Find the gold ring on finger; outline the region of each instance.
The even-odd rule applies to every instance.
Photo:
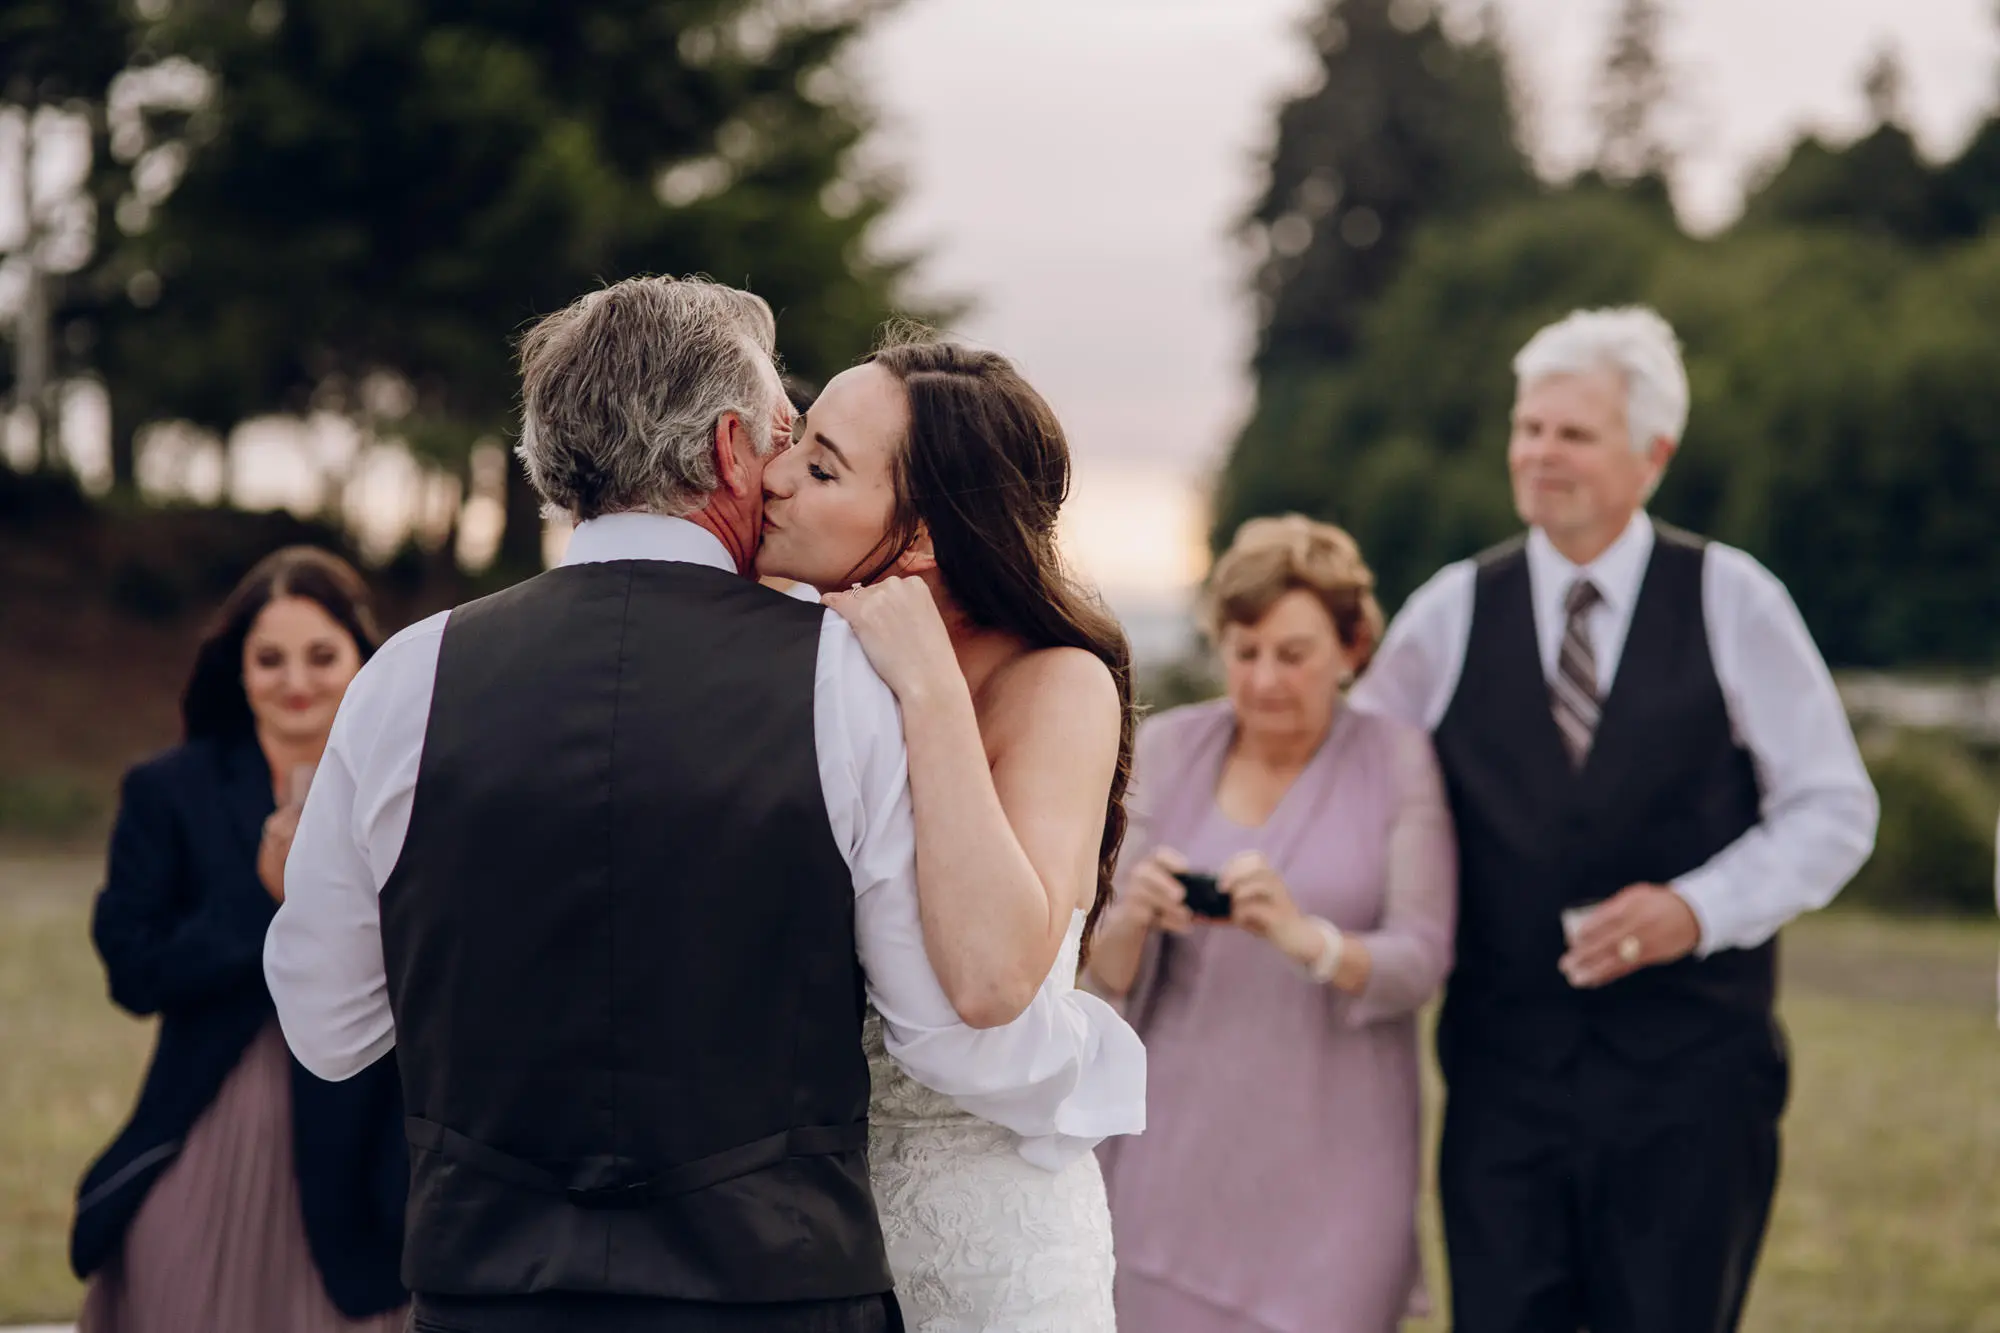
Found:
[[[1630,965],[1638,962],[1642,951],[1641,943],[1636,936],[1628,935],[1619,941],[1618,950],[1618,956],[1623,963]]]

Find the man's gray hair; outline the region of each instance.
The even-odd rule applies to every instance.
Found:
[[[1512,365],[1521,389],[1550,376],[1608,370],[1620,376],[1626,390],[1628,428],[1633,449],[1644,453],[1658,437],[1678,444],[1687,423],[1690,393],[1679,344],[1672,327],[1655,311],[1646,307],[1580,310],[1538,332],[1520,351]]]
[[[758,455],[769,454],[777,388],[772,359],[776,324],[768,304],[753,294],[697,278],[631,278],[588,295],[536,324],[519,346],[524,402],[519,453],[531,481],[549,507],[579,521],[626,510],[681,515],[697,510],[720,485],[714,446],[716,424],[732,413],[750,430]]]

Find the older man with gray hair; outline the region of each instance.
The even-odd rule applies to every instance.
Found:
[[[870,1073],[862,1042],[863,992],[882,1015],[885,1049],[916,1080],[1047,1151],[1086,1152],[1111,1125],[1143,1123],[1143,1088],[1114,1066],[1112,1044],[1046,986],[1017,1024],[975,1031],[960,1020],[929,967],[919,923],[907,759],[896,702],[842,617],[754,582],[766,463],[790,437],[790,412],[772,358],[773,316],[758,297],[703,281],[648,278],[610,285],[540,323],[522,342],[523,461],[547,505],[577,522],[561,566],[500,593],[416,624],[387,642],[348,688],[301,819],[265,952],[265,973],[291,1050],[317,1076],[347,1079],[394,1049],[405,1093],[412,1166],[403,1276],[414,1296],[412,1328],[485,1333],[864,1333],[901,1327],[866,1161]]]
[[[1456,1327],[1462,1333],[1717,1333],[1738,1325],[1775,1187],[1789,1067],[1773,1009],[1778,928],[1831,900],[1871,851],[1878,806],[1829,674],[1783,585],[1746,553],[1659,524],[1644,509],[1681,441],[1690,397],[1676,337],[1656,312],[1635,309],[1580,311],[1540,332],[1520,351],[1508,462],[1524,536],[1442,571],[1408,600],[1356,694],[1356,703],[1431,729],[1447,784],[1462,857],[1457,960],[1438,1031],[1438,1054],[1449,1092],[1439,1170]]]

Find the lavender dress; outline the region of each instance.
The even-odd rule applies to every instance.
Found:
[[[1323,745],[1262,827],[1244,828],[1220,813],[1214,795],[1236,723],[1226,700],[1170,711],[1147,722],[1138,741],[1127,868],[1163,844],[1210,871],[1240,851],[1260,850],[1282,874],[1301,910],[1324,917],[1367,945],[1373,968],[1364,994],[1352,997],[1303,977],[1267,943],[1232,927],[1199,923],[1185,936],[1150,940],[1125,1012],[1147,1044],[1150,1069],[1149,1126],[1143,1137],[1108,1141],[1101,1149],[1114,1224],[1119,1326],[1148,1333],[1390,1333],[1423,1293],[1416,1229],[1421,1134],[1417,1010],[1437,992],[1449,968],[1456,906],[1456,847],[1429,738],[1388,719],[1341,708]]]
[[[340,1314],[327,1295],[307,1241],[293,1162],[291,1066],[283,1036],[273,1017],[251,1043],[209,1107],[193,1125],[181,1150],[140,1206],[118,1250],[92,1278],[77,1322],[78,1333],[401,1333],[408,1320],[406,1307],[355,1320]]]

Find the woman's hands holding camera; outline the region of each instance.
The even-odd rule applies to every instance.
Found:
[[[1213,918],[1215,924],[1232,925],[1267,941],[1302,965],[1310,965],[1324,946],[1324,936],[1297,908],[1281,876],[1260,853],[1244,852],[1230,859],[1216,875],[1217,886],[1228,897],[1229,916]],[[1182,935],[1199,919],[1188,905],[1188,891],[1176,876],[1192,869],[1182,854],[1163,846],[1138,863],[1111,910],[1107,924],[1115,929],[1145,931],[1156,929]]]
[[[1210,917],[1213,925],[1235,927],[1267,942],[1317,985],[1331,983],[1342,991],[1358,992],[1365,986],[1370,970],[1368,952],[1331,925],[1301,912],[1282,876],[1261,854],[1253,851],[1234,856],[1218,871],[1210,897],[1219,889],[1228,914]],[[1132,985],[1144,941],[1154,928],[1183,936],[1200,917],[1190,906],[1189,890],[1177,876],[1193,877],[1185,857],[1170,848],[1159,848],[1136,865],[1107,914],[1089,967],[1102,994],[1122,997]]]
[[[1221,889],[1230,895],[1233,910],[1227,922],[1267,941],[1300,967],[1310,967],[1327,947],[1325,935],[1298,909],[1282,877],[1259,852],[1247,851],[1231,857],[1218,874]]]

